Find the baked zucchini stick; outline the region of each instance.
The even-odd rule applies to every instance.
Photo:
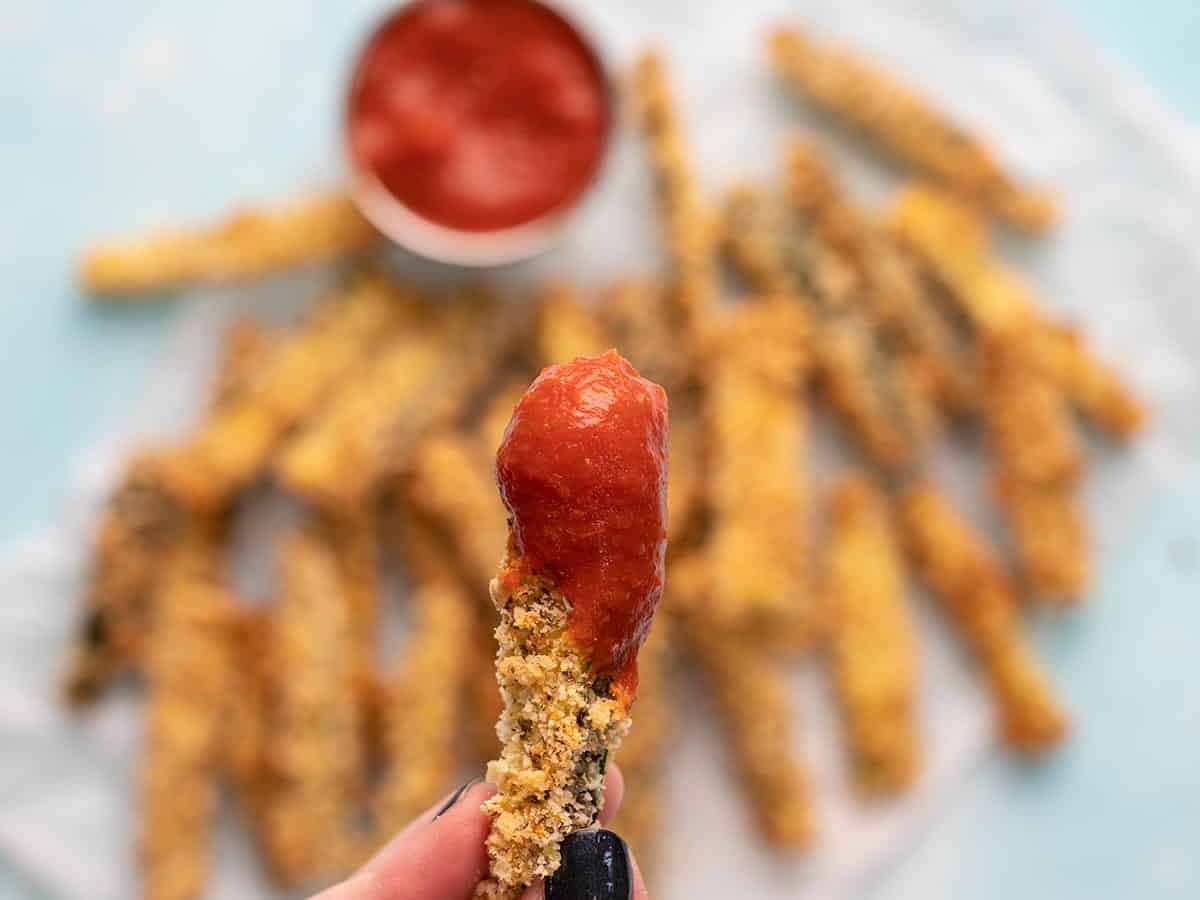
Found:
[[[718,287],[715,253],[716,228],[697,181],[665,61],[657,50],[649,49],[642,52],[635,65],[632,78],[632,98],[637,122],[645,142],[656,185],[659,212],[664,232],[664,241],[671,268],[671,308],[686,341],[693,329],[701,325],[716,303]]]
[[[458,749],[459,713],[475,660],[463,648],[473,625],[475,605],[434,536],[408,529],[405,534],[406,567],[416,582],[411,602],[417,620],[407,642],[408,652],[385,683],[382,722],[385,775],[374,804],[379,842],[398,831],[442,793],[453,776],[461,755]]]
[[[497,728],[503,747],[500,758],[488,764],[488,778],[499,790],[483,807],[493,819],[487,846],[491,869],[477,896],[516,898],[535,879],[553,874],[560,862],[559,844],[568,833],[592,825],[602,805],[605,764],[630,726],[629,711],[637,691],[636,657],[661,594],[665,548],[667,409],[663,389],[644,379],[613,351],[545,369],[518,405],[497,457],[497,477],[512,523],[507,556],[490,588],[499,612],[497,674],[506,706]]]
[[[314,196],[282,206],[240,210],[212,225],[167,229],[137,237],[96,243],[85,251],[79,267],[79,280],[84,289],[105,299],[132,299],[200,282],[222,282],[252,279],[278,271],[366,250],[378,241],[378,234],[344,194],[333,193]]]
[[[901,491],[897,500],[898,516],[908,555],[914,568],[979,663],[997,711],[1001,736],[1013,748],[1030,753],[1045,751],[1060,742],[1068,731],[1068,721],[1025,639],[1012,589],[996,557],[931,482],[917,482]]]
[[[167,563],[146,663],[149,686],[144,754],[141,769],[141,829],[139,853],[143,877],[143,896],[152,900],[188,900],[201,895],[209,868],[210,831],[217,801],[217,785],[225,712],[235,672],[236,613],[226,594],[214,582],[217,556],[213,536],[194,530],[185,536]]]
[[[380,535],[375,503],[368,501],[343,516],[326,516],[322,523],[328,541],[336,556],[342,581],[342,592],[346,599],[352,652],[360,689],[367,690],[375,670],[376,631],[379,619],[380,591],[378,575],[380,555]]]
[[[983,354],[983,414],[992,460],[994,490],[1013,543],[1025,585],[1034,596],[1062,603],[1074,602],[1086,589],[1089,571],[1086,535],[1077,493],[1083,458],[1057,386],[1037,367],[1021,334],[987,339]]]
[[[716,327],[708,345],[704,413],[710,523],[705,552],[711,563],[712,588],[705,605],[712,627],[722,635],[737,634],[760,642],[800,646],[810,642],[818,624],[805,572],[809,543],[805,517],[810,493],[802,460],[808,424],[800,393],[807,362],[809,335],[801,310],[786,301],[769,300],[741,307]]]
[[[274,613],[271,667],[271,741],[268,749],[267,772],[270,803],[264,820],[266,849],[273,872],[282,884],[297,885],[334,876],[345,868],[352,844],[351,823],[364,789],[364,752],[349,609],[335,554],[326,541],[316,532],[297,532],[286,536],[281,546],[280,568],[282,597]]]
[[[1074,329],[1051,322],[1039,312],[1029,290],[1018,275],[990,257],[983,225],[972,211],[945,194],[929,187],[915,186],[902,191],[885,215],[886,226],[901,244],[944,286],[946,298],[957,304],[960,316],[980,337],[1023,331],[1038,365],[1056,382],[1066,398],[1084,418],[1113,438],[1126,441],[1144,426],[1148,414],[1143,404],[1110,366],[1095,358]]]
[[[308,324],[280,342],[270,350],[250,390],[243,397],[220,408],[203,424],[184,448],[189,477],[173,487],[190,508],[213,509],[258,477],[281,442],[300,421],[313,413],[361,365],[361,361],[405,318],[404,305],[385,281],[375,276],[360,276],[345,292],[320,305]]]
[[[283,451],[275,468],[284,486],[325,509],[345,514],[363,504],[385,478],[404,466],[417,440],[426,430],[452,420],[508,350],[517,328],[491,298],[460,297],[438,323],[434,338],[417,330],[395,338],[368,367],[366,372]]]
[[[964,336],[940,311],[930,297],[917,271],[880,225],[850,200],[827,161],[812,142],[801,138],[792,141],[788,158],[792,201],[804,211],[826,248],[854,271],[863,284],[862,301],[864,312],[887,345],[896,351],[910,368],[926,374],[947,412],[953,416],[970,410],[977,388],[971,356],[966,351]]]
[[[920,754],[916,720],[917,649],[914,628],[907,611],[904,564],[883,495],[865,475],[851,475],[838,481],[829,503],[830,536],[827,554],[826,599],[833,621],[829,652],[834,688],[840,705],[858,789],[866,797],[886,796],[904,790],[918,775]]]
[[[798,27],[778,27],[769,36],[769,53],[773,66],[790,89],[858,132],[886,155],[931,176],[1014,227],[1030,233],[1042,233],[1054,225],[1058,215],[1054,199],[1044,191],[1022,187],[1010,176],[982,141],[964,130],[925,98],[880,67],[854,52],[834,44],[818,42]]]
[[[779,662],[739,637],[731,639],[707,623],[703,611],[710,598],[710,566],[703,554],[698,553],[676,560],[671,567],[668,607],[672,612],[692,660],[699,668],[729,743],[729,752],[740,779],[758,831],[773,848],[792,851],[809,845],[815,829],[806,768],[792,740],[796,714],[785,672]]]
[[[223,767],[231,780],[239,805],[261,844],[264,836],[264,823],[269,798],[266,766],[270,735],[270,661],[273,654],[270,616],[264,612],[239,609],[235,624],[233,685],[226,700],[227,717],[223,728],[222,743]]]
[[[584,306],[575,288],[567,282],[558,282],[545,285],[538,299],[534,327],[537,363],[539,367],[572,360],[578,356],[599,354],[611,345],[611,341],[592,310]]]
[[[210,391],[209,409],[218,409],[231,403],[247,392],[261,369],[272,342],[272,337],[262,325],[247,317],[242,317],[235,320],[226,328],[222,338],[216,373]]]

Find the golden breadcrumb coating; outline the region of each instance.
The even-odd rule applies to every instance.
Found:
[[[263,823],[270,797],[267,790],[266,761],[270,737],[270,670],[272,631],[269,613],[239,609],[235,626],[234,664],[233,683],[226,700],[226,717],[222,738],[222,764],[231,781],[240,807],[261,842],[263,838]]]
[[[273,618],[270,701],[272,720],[266,772],[270,801],[264,820],[264,839],[271,868],[281,884],[298,885],[343,873],[352,844],[350,828],[364,788],[365,751],[360,707],[356,700],[356,672],[348,604],[334,551],[318,532],[294,532],[282,540],[280,562],[281,596]]]
[[[788,851],[803,849],[811,842],[815,828],[807,769],[797,749],[793,733],[797,717],[784,667],[752,642],[722,633],[708,622],[704,610],[709,600],[710,568],[703,554],[697,553],[676,561],[669,572],[665,608],[674,612],[690,657],[703,675],[715,712],[723,724],[733,766],[738,774],[759,833],[772,848]]]
[[[722,220],[723,246],[737,271],[758,295],[780,297],[794,294],[802,288],[787,269],[786,254],[782,237],[789,228],[787,212],[779,198],[767,194],[762,188],[747,182],[739,182],[726,191]]]
[[[884,339],[884,343],[907,360],[909,365],[927,370],[941,402],[952,416],[970,409],[977,387],[971,358],[954,326],[939,310],[911,262],[882,227],[850,200],[825,157],[810,139],[797,138],[789,146],[788,161],[792,200],[808,216],[824,245],[861,278],[863,312]]]
[[[701,325],[716,303],[718,290],[715,250],[717,231],[715,218],[707,206],[694,173],[688,145],[663,57],[657,50],[647,49],[642,52],[635,64],[631,87],[633,105],[655,179],[659,212],[663,223],[664,242],[671,265],[672,281],[670,296],[685,343],[689,338],[691,329]]]
[[[1001,738],[1017,749],[1032,753],[1044,751],[1060,742],[1068,731],[1068,721],[1027,643],[1018,614],[1014,594],[999,562],[981,537],[977,535],[931,482],[918,482],[903,490],[896,506],[910,562],[979,663],[997,708]]]
[[[263,326],[248,317],[239,317],[226,327],[222,337],[216,371],[210,391],[209,409],[217,409],[233,402],[248,391],[259,372],[266,357],[273,338]]]
[[[534,324],[534,337],[538,367],[567,362],[584,355],[598,355],[611,346],[611,341],[593,311],[583,304],[575,287],[568,282],[559,281],[544,286],[538,298]]]
[[[373,676],[375,665],[375,643],[380,614],[380,589],[378,573],[380,564],[380,526],[375,502],[368,501],[340,516],[326,515],[321,522],[327,540],[336,556],[342,583],[342,592],[346,600],[352,648],[359,684],[365,689]]]
[[[349,288],[319,306],[308,323],[272,347],[247,394],[217,410],[189,440],[182,451],[187,463],[172,487],[191,508],[213,509],[257,478],[280,443],[299,422],[309,416],[359,370],[362,359],[384,340],[405,314],[393,288],[379,276],[360,276]]]
[[[827,113],[855,129],[886,154],[933,177],[1011,225],[1034,234],[1044,232],[1056,222],[1057,210],[1054,198],[1044,191],[1022,187],[1009,175],[982,141],[964,130],[923,96],[888,72],[858,54],[835,44],[818,42],[798,27],[780,27],[771,32],[769,43],[770,60],[788,87]]]
[[[993,483],[993,493],[1002,511],[1016,554],[1021,579],[1027,591],[1041,600],[1068,605],[1078,601],[1088,588],[1091,568],[1086,521],[1075,485],[1061,482],[1041,483],[1002,473],[996,473]]]
[[[916,719],[917,643],[913,624],[906,608],[906,590],[904,564],[883,494],[865,475],[849,475],[838,481],[829,502],[830,535],[827,551],[826,598],[833,621],[829,655],[836,695],[840,704],[857,786],[865,797],[894,794],[911,784],[919,772],[920,754]]]
[[[186,519],[170,500],[163,487],[162,464],[170,451],[140,451],[128,462],[124,476],[105,507],[93,539],[83,615],[77,636],[69,652],[64,682],[64,696],[71,706],[90,706],[114,680],[140,661],[152,620],[155,596],[161,579],[164,560],[182,532]]]
[[[499,791],[483,805],[493,821],[487,845],[491,871],[476,891],[478,898],[517,898],[533,880],[550,875],[560,866],[560,843],[570,833],[593,825],[602,806],[605,766],[631,724],[625,706],[610,695],[611,680],[592,675],[588,659],[567,632],[572,605],[545,579],[529,576],[509,591],[500,577],[492,580],[491,593],[502,618],[496,632],[499,648],[497,676],[506,707],[496,728],[502,744],[501,756],[488,764],[487,778]],[[505,567],[516,567],[516,561],[509,559]]]
[[[704,550],[711,564],[711,591],[704,608],[713,628],[724,635],[734,633],[766,642],[807,643],[816,628],[814,608],[806,579],[809,544],[805,517],[810,494],[803,461],[807,429],[806,412],[800,392],[807,361],[809,337],[806,320],[795,305],[784,300],[769,300],[741,307],[715,328],[709,340],[703,411],[711,524]]]
[[[902,191],[886,214],[886,226],[899,242],[937,278],[947,299],[957,304],[960,317],[982,336],[1022,333],[1038,366],[1057,384],[1065,397],[1084,417],[1115,439],[1126,440],[1143,427],[1147,414],[1145,407],[1111,367],[1094,357],[1078,333],[1072,327],[1054,323],[1041,316],[1026,284],[1017,274],[990,257],[984,225],[969,209],[934,188],[918,185]]]
[[[214,535],[190,528],[166,563],[146,666],[149,689],[144,753],[140,770],[141,812],[139,855],[143,878],[143,896],[151,900],[190,900],[201,895],[209,868],[210,831],[217,803],[217,784],[226,707],[235,672],[236,613],[226,594],[215,583],[218,549]]]
[[[216,224],[167,229],[137,237],[96,243],[85,251],[79,267],[79,280],[84,289],[99,296],[131,298],[202,282],[220,282],[251,279],[286,269],[362,251],[376,244],[379,235],[344,194],[333,193],[314,196],[280,206],[239,210]]]
[[[475,661],[463,648],[471,633],[475,614],[474,604],[433,534],[411,532],[405,537],[407,569],[415,578],[415,589],[409,600],[416,619],[407,638],[406,653],[384,684],[382,720],[384,778],[373,800],[379,842],[398,831],[444,792],[459,763],[460,712]]]

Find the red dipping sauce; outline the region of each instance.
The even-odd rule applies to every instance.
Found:
[[[662,594],[666,543],[666,502],[668,419],[666,391],[644,378],[613,349],[598,357],[584,357],[543,370],[516,407],[497,455],[497,474],[502,496],[509,510],[521,569],[503,576],[546,575],[574,606],[569,631],[590,656],[595,673],[613,676],[619,695],[631,702],[637,687],[636,657]]]
[[[349,147],[355,165],[371,174],[405,208],[434,224],[473,233],[502,230],[529,223],[577,201],[599,169],[610,127],[609,93],[598,57],[564,18],[534,0],[419,0],[401,8],[380,26],[363,52],[354,77],[348,104]]]

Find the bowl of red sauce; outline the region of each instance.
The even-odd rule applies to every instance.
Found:
[[[599,176],[611,137],[614,93],[598,52],[579,27],[552,6],[535,0],[416,0],[398,7],[378,24],[359,52],[346,101],[345,130],[351,194],[361,211],[383,234],[410,251],[441,262],[474,266],[500,265],[529,258],[552,244]]]

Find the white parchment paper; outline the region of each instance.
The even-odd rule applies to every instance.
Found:
[[[1049,306],[1078,317],[1100,351],[1118,362],[1156,407],[1151,432],[1128,452],[1098,454],[1086,493],[1099,558],[1119,545],[1132,508],[1178,475],[1194,446],[1200,321],[1200,262],[1191,251],[1200,228],[1197,146],[1192,134],[1142,90],[1137,81],[1096,56],[1065,23],[1033,1],[952,3],[947,1],[661,3],[591,4],[582,16],[607,41],[616,61],[626,61],[645,38],[668,49],[705,181],[714,189],[735,175],[770,176],[787,132],[819,125],[774,88],[762,58],[761,33],[773,21],[791,17],[848,40],[893,65],[989,137],[1022,171],[1061,189],[1067,220],[1054,236],[1035,245],[1006,244]],[[114,697],[88,719],[71,721],[56,707],[56,678],[79,600],[88,527],[128,448],[147,436],[177,433],[195,413],[220,325],[234,301],[231,295],[210,292],[183,318],[124,428],[86,456],[73,474],[75,493],[55,528],[11,545],[0,556],[0,853],[40,893],[62,898],[123,898],[137,894],[131,844],[136,825],[131,803],[140,725],[136,697]],[[943,629],[921,603],[925,767],[918,787],[900,803],[864,811],[847,793],[830,706],[816,672],[797,672],[804,748],[813,766],[822,837],[801,863],[774,861],[756,845],[735,787],[722,771],[718,734],[701,714],[687,718],[670,774],[672,820],[657,895],[662,898],[833,898],[847,896],[918,838],[991,746],[988,707]],[[613,157],[606,181],[564,247],[516,278],[554,270],[600,284],[615,273],[654,267],[656,250],[648,181],[636,144],[626,135]],[[212,897],[270,896],[235,825],[225,822],[220,832]],[[824,131],[826,142],[840,149],[849,176],[868,197],[882,196],[893,181],[857,148]],[[315,274],[250,291],[255,306],[279,314],[316,291]],[[946,473],[962,498],[976,496],[969,468],[949,460]]]

